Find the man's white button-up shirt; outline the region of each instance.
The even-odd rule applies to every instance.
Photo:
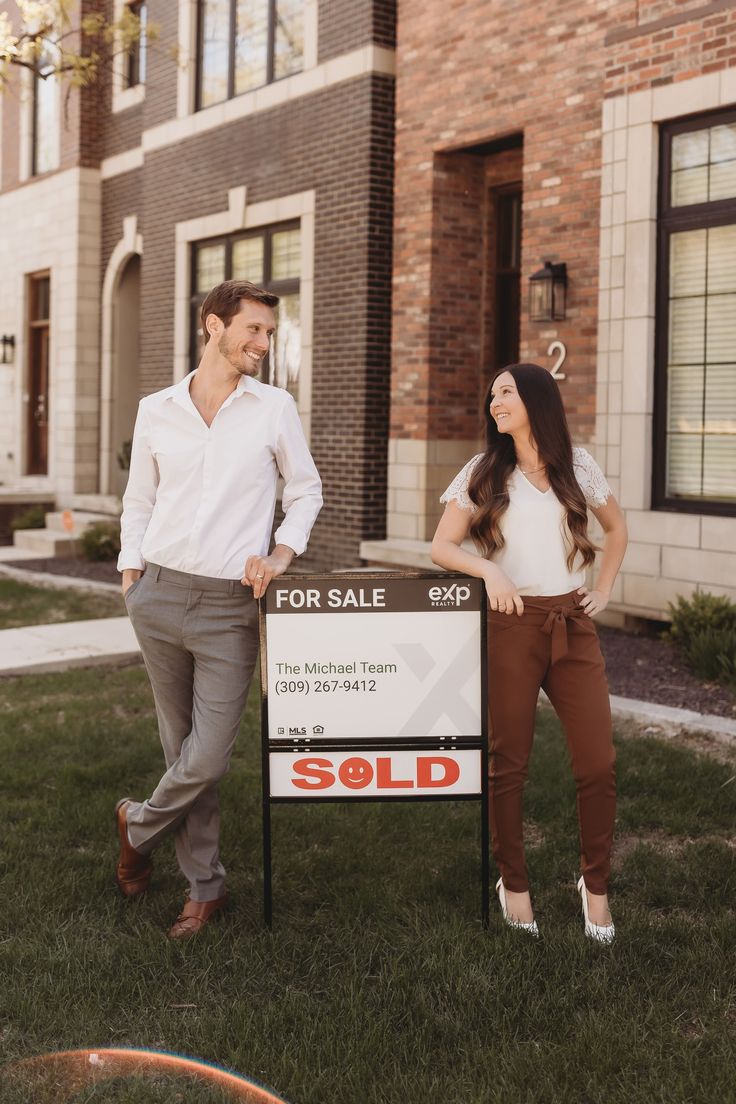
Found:
[[[149,562],[196,575],[240,580],[249,555],[267,555],[274,517],[279,472],[284,480],[282,500],[285,517],[275,535],[276,543],[287,545],[298,555],[303,552],[322,503],[320,479],[308,448],[293,398],[286,391],[243,376],[218,411],[209,428],[194,405],[189,389],[193,373],[176,385],[141,399],[133,437],[129,478],[122,505],[120,569],[142,569]]]

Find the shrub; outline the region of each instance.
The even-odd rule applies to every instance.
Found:
[[[720,680],[736,686],[736,605],[727,598],[699,592],[690,599],[679,597],[675,603],[669,606],[672,619],[671,627],[666,635],[677,647],[688,664],[699,677],[710,680]]]
[[[10,525],[11,531],[31,529],[41,529],[45,527],[45,517],[48,507],[38,504],[27,508],[12,518]]]
[[[120,531],[118,522],[112,521],[108,522],[96,522],[89,526],[81,535],[80,540],[84,557],[91,561],[110,561],[116,559],[120,551]]]

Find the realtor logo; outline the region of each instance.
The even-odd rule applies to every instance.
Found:
[[[429,588],[428,592],[428,596],[432,605],[442,607],[453,606],[457,607],[470,598],[471,594],[471,590],[469,586],[452,583],[449,585],[436,585]]]

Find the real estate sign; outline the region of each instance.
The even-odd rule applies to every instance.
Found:
[[[482,670],[484,589],[480,580],[465,577],[356,574],[275,579],[266,593],[262,656],[263,690],[266,702],[270,795],[276,799],[350,798],[374,796],[430,797],[482,793],[481,751],[485,745],[484,702]]]

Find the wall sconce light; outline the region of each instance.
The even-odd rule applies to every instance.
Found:
[[[544,267],[533,274],[529,280],[529,312],[531,321],[563,321],[566,316],[566,300],[567,276],[565,263],[554,264],[545,260]]]
[[[3,334],[0,338],[0,363],[4,365],[12,365],[14,361],[15,343],[15,339],[14,335],[7,335]]]

